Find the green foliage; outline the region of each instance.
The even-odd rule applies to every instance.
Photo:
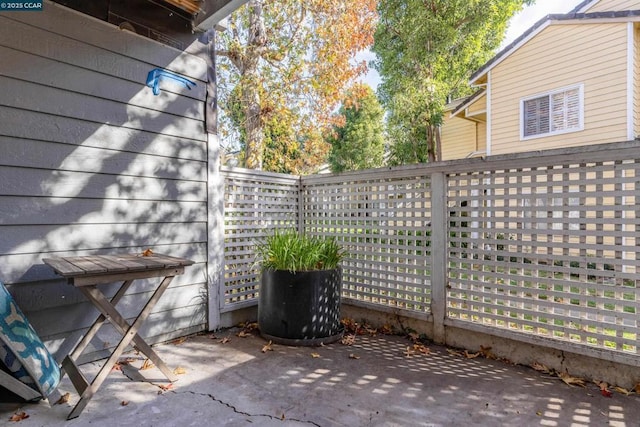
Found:
[[[249,0],[245,6],[240,8],[228,18],[225,30],[216,33],[216,49],[221,141],[228,151],[241,150],[243,167],[301,174],[315,171],[325,161],[330,147],[321,136],[333,123],[332,114],[346,90],[366,69],[366,62],[354,60],[356,54],[371,45],[376,19],[375,0],[316,0],[309,2],[294,0]]]
[[[264,269],[285,270],[292,272],[318,270],[336,269],[346,254],[342,247],[332,238],[311,237],[299,234],[295,231],[276,232],[257,245],[256,251]]]
[[[378,4],[379,22],[375,35],[373,50],[378,58],[374,65],[383,80],[378,89],[381,101],[388,111],[388,134],[392,143],[390,164],[420,163],[437,160],[439,156],[439,131],[447,98],[457,98],[471,93],[468,83],[468,76],[492,56],[504,37],[509,19],[525,5],[534,2],[530,0],[380,0]]]
[[[328,159],[333,172],[367,169],[382,166],[384,153],[383,117],[384,112],[374,92],[369,86],[364,85],[359,88],[363,93],[357,95],[352,91],[344,102],[339,112],[346,118],[343,126],[334,126],[334,131],[327,139],[331,145],[331,151]]]

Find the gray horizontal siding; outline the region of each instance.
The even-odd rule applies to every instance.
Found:
[[[60,356],[95,318],[96,312],[77,290],[68,285],[41,262],[44,257],[124,252],[137,253],[151,247],[155,252],[190,258],[197,262],[174,280],[141,332],[153,342],[203,330],[207,321],[207,138],[204,128],[204,102],[206,95],[206,63],[201,58],[167,47],[47,1],[43,12],[0,14],[0,276],[49,347]],[[169,69],[197,83],[193,89],[165,80],[157,97],[145,84],[148,72],[155,68]],[[133,318],[149,294],[149,281],[139,281],[119,304],[126,317]],[[110,328],[104,328],[88,349],[85,360],[103,356],[105,350],[117,344],[119,336]],[[105,286],[106,294],[113,294],[115,286]]]

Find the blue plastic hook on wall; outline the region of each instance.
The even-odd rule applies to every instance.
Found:
[[[159,95],[160,91],[159,83],[163,79],[167,79],[174,80],[180,83],[185,85],[187,89],[191,90],[191,86],[195,87],[196,83],[172,72],[164,70],[159,68],[155,68],[149,72],[147,77],[146,86],[152,88],[155,96]]]

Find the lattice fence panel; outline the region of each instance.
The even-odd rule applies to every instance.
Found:
[[[429,310],[430,296],[430,204],[429,179],[422,176],[389,177],[389,173],[380,172],[375,178],[359,177],[355,173],[337,182],[334,178],[315,177],[309,181],[303,178],[304,224],[305,232],[310,235],[333,236],[348,249],[349,256],[343,264],[343,297],[380,306],[397,308],[425,313]]]
[[[610,161],[451,174],[448,183],[449,209],[450,263],[447,311],[450,318],[508,330],[637,355],[640,351],[639,341],[640,285],[640,221],[637,204],[640,200],[640,161]]]
[[[240,304],[256,303],[260,276],[260,271],[255,258],[255,244],[276,229],[298,229],[299,181],[298,177],[255,171],[239,171],[234,168],[233,172],[223,170],[225,204],[224,208],[225,236],[224,244],[225,262],[224,278],[225,294],[224,300],[225,310],[229,310]]]

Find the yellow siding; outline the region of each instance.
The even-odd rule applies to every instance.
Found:
[[[491,154],[503,154],[524,151],[557,148],[626,140],[626,60],[627,56],[626,41],[626,23],[553,25],[548,27],[494,68],[491,72],[492,107]],[[575,132],[520,141],[520,99],[565,87],[584,84],[584,131]]]
[[[469,106],[468,111],[468,115],[473,115],[477,113],[486,111],[486,95],[483,95],[471,105]]]
[[[446,112],[441,132],[442,148],[442,160],[448,160],[465,158],[470,153],[476,150],[477,143],[476,138],[476,124],[471,121],[457,117],[450,117],[450,112]]]
[[[487,144],[487,129],[485,121],[480,123],[477,123],[477,150],[480,151],[485,151],[486,154]]]
[[[588,8],[587,13],[598,12],[613,11],[632,10],[636,10],[640,9],[640,1],[636,0],[602,0],[589,9]]]

